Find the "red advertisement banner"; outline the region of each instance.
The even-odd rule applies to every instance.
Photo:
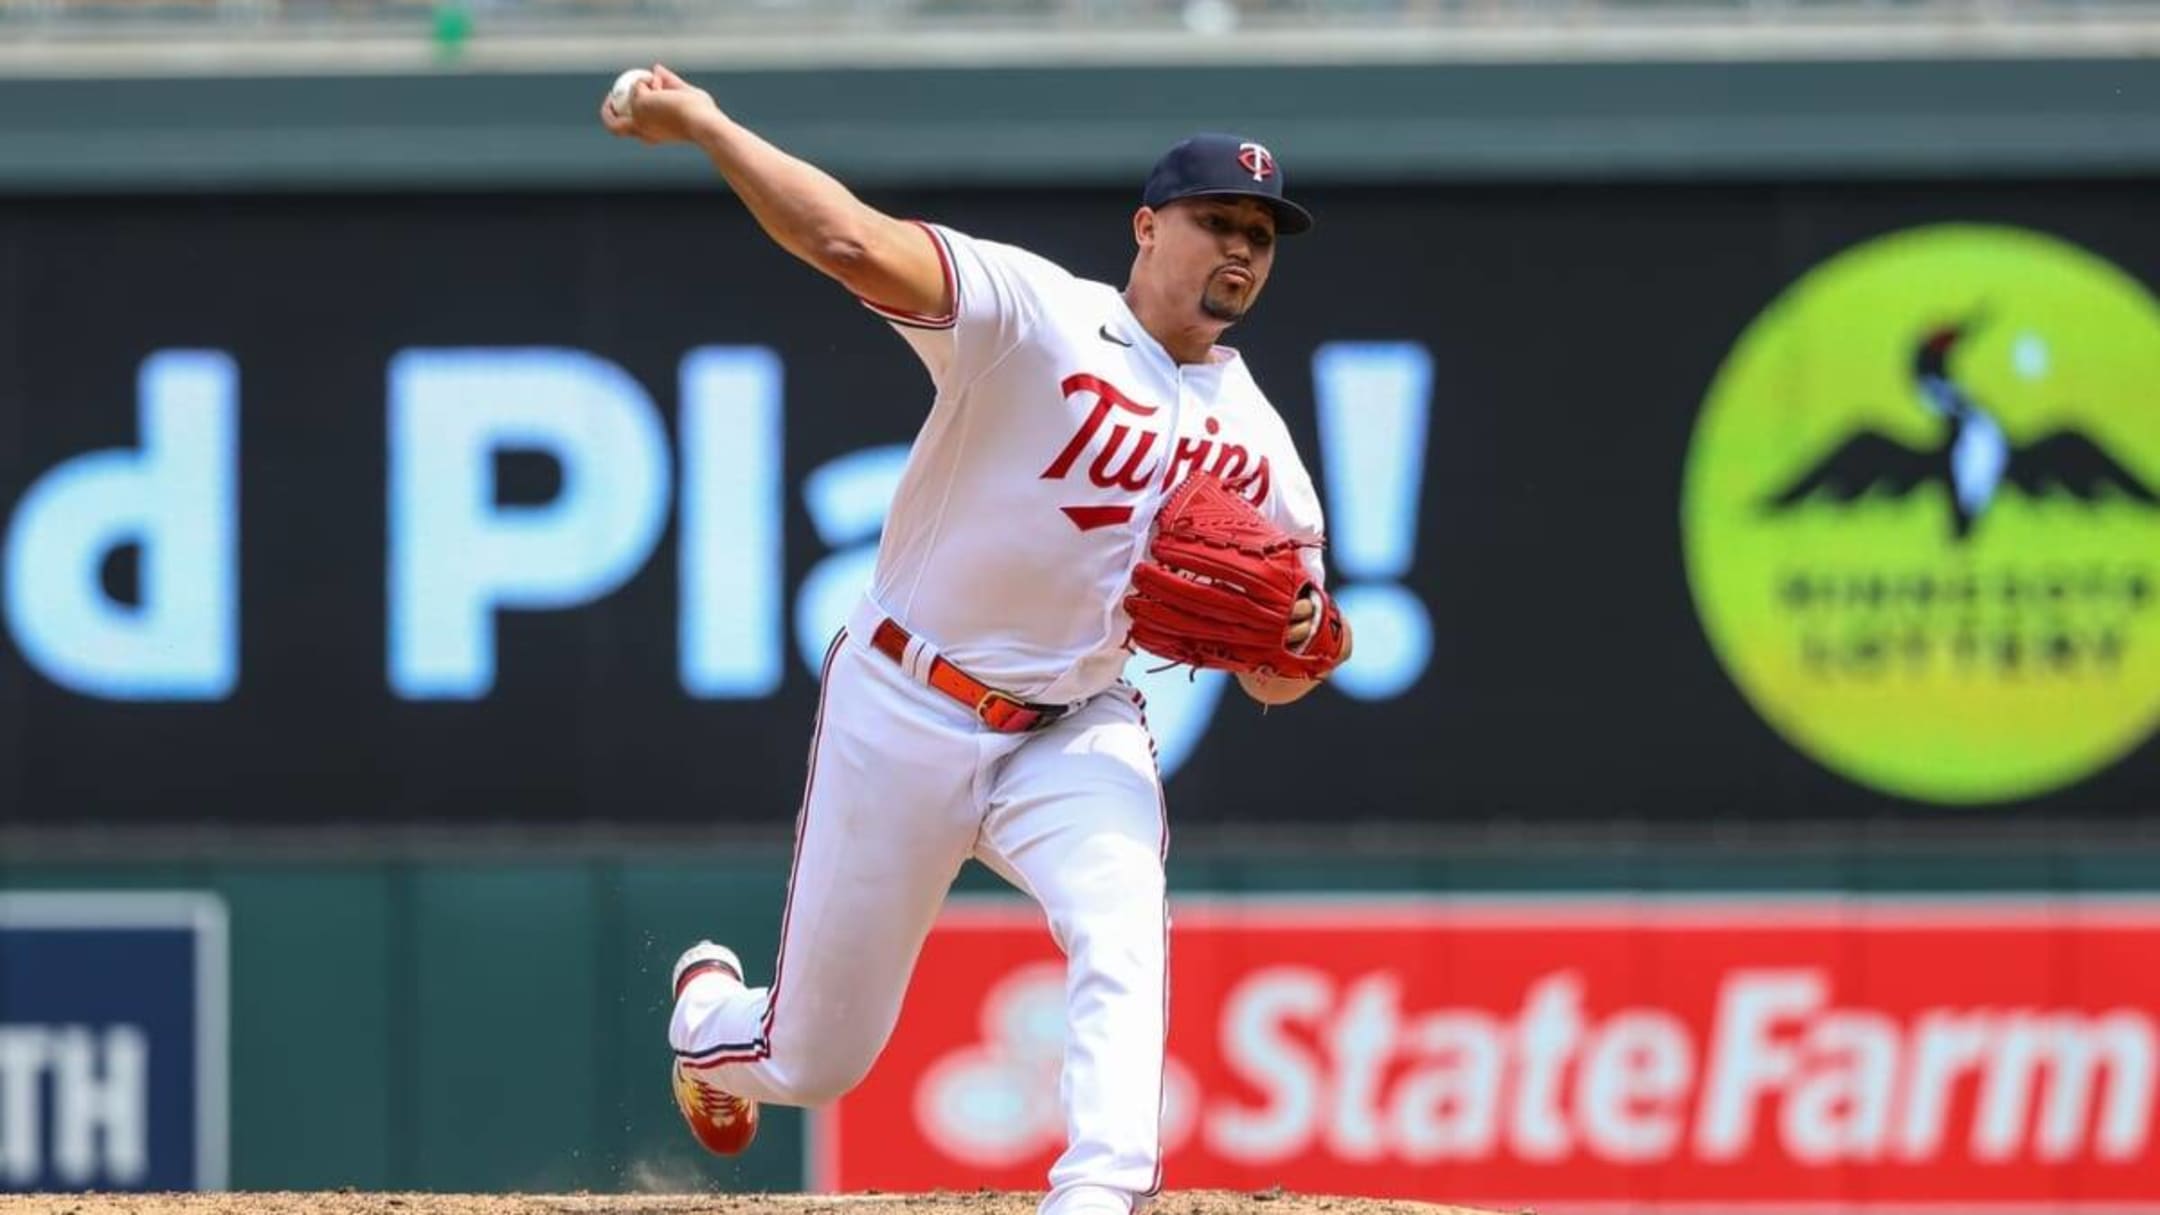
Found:
[[[1252,900],[1179,903],[1174,914],[1172,1012],[1164,1126],[1169,1186],[1370,1194],[1568,1212],[2114,1212],[2159,1210],[2160,900],[1980,898],[1970,899]],[[1063,1143],[1056,1082],[1063,1035],[1063,963],[1031,906],[975,903],[950,909],[926,946],[898,1032],[866,1084],[812,1123],[812,1183],[823,1190],[1037,1189]]]

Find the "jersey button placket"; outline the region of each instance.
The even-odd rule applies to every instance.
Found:
[[[1184,368],[1172,362],[1170,368],[1175,392],[1171,395],[1168,416],[1163,434],[1162,462],[1157,473],[1151,476],[1147,494],[1138,513],[1134,557],[1136,561],[1145,548],[1156,516],[1170,489],[1167,479],[1175,464],[1176,445],[1188,394]]]
[[[1174,487],[1172,482],[1177,469],[1177,452],[1185,414],[1193,410],[1195,397],[1189,379],[1190,368],[1180,365],[1175,370],[1177,389],[1176,405],[1169,423],[1165,455],[1166,460],[1165,471],[1157,486],[1157,508]]]

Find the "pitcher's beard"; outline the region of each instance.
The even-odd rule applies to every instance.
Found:
[[[1217,293],[1212,288],[1203,291],[1200,307],[1202,312],[1210,318],[1226,322],[1237,322],[1246,314],[1249,305],[1237,302],[1226,296],[1219,298]]]

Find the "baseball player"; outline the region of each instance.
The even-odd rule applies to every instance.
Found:
[[[782,152],[724,114],[708,93],[656,65],[623,111],[604,100],[601,120],[612,134],[700,148],[774,242],[845,287],[894,328],[926,366],[936,392],[889,511],[872,585],[828,651],[773,983],[753,988],[733,951],[700,941],[673,968],[673,1089],[699,1142],[723,1154],[742,1150],[755,1132],[758,1102],[821,1106],[856,1086],[888,1040],[921,945],[960,866],[974,856],[1038,902],[1069,964],[1062,1092],[1069,1146],[1051,1171],[1043,1215],[1126,1215],[1161,1188],[1159,1132],[1167,1009],[1166,816],[1142,699],[1121,674],[1135,644],[1168,658],[1232,670],[1253,699],[1274,706],[1304,697],[1349,650],[1348,631],[1322,587],[1320,502],[1283,424],[1236,352],[1215,342],[1263,293],[1281,236],[1310,227],[1267,147],[1228,135],[1199,135],[1177,144],[1153,167],[1130,225],[1137,252],[1124,290],[1084,280],[1022,249],[880,214],[819,169]]]

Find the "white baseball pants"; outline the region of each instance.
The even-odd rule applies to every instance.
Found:
[[[779,954],[770,988],[694,981],[676,1006],[669,1034],[676,1055],[727,1092],[780,1105],[815,1106],[835,1100],[863,1079],[894,1027],[921,946],[961,865],[973,855],[1037,901],[1067,959],[1067,1035],[1061,1090],[1069,1146],[1053,1168],[1041,1215],[1123,1215],[1160,1188],[1160,1122],[1167,1005],[1166,823],[1152,744],[1137,692],[1122,683],[1034,734],[987,732],[961,704],[915,680],[867,643],[879,615],[866,601],[827,658]]]

